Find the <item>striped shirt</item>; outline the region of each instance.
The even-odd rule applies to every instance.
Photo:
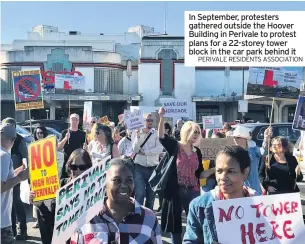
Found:
[[[107,212],[105,205],[99,215],[95,216],[91,221],[83,226],[80,231],[71,237],[71,244],[109,244],[107,243],[120,244],[130,243],[139,244],[159,244],[163,243],[162,241],[160,227],[157,219],[153,211],[140,205],[138,202],[131,198],[134,208],[122,221],[118,226]]]

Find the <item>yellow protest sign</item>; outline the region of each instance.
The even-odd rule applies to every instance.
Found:
[[[51,136],[34,142],[29,145],[29,168],[30,176],[31,190],[35,192],[35,197],[33,201],[35,202],[49,199],[56,198],[56,192],[60,187],[58,172],[57,160],[56,153],[56,136]]]
[[[110,123],[109,119],[108,121],[108,116],[105,116],[101,117],[98,121],[98,123],[100,123],[108,126]]]

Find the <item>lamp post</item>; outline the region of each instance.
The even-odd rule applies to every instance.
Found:
[[[132,64],[131,59],[128,59],[127,62],[127,67],[126,74],[128,78],[128,96],[127,101],[130,105],[132,102],[132,97],[130,95],[130,78],[132,75]]]

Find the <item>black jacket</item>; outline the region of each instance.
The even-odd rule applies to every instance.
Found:
[[[174,159],[172,165],[169,170],[169,175],[166,186],[164,192],[161,215],[161,227],[163,232],[172,233],[182,233],[182,219],[181,214],[182,210],[179,195],[179,187],[178,183],[176,162],[177,158],[177,153],[178,141],[174,139],[169,137],[165,137],[164,139],[160,139],[161,144],[162,144],[169,154],[170,156],[174,156]],[[198,159],[198,168],[195,173],[195,174],[198,179],[198,186],[199,184],[199,179],[200,175],[203,171],[202,159],[202,155],[200,149],[196,147]]]
[[[267,168],[265,163],[266,157],[262,162],[260,168],[259,174],[260,182],[266,191],[270,185],[276,189],[276,193],[291,193],[300,191],[296,183],[303,180],[303,174],[297,175],[296,174],[295,170],[298,165],[296,158],[290,153],[286,153],[285,156],[288,164],[284,164],[283,167],[288,167],[288,172],[280,171],[273,165],[277,162],[273,154],[270,154],[271,158],[270,159],[270,166],[271,167]]]

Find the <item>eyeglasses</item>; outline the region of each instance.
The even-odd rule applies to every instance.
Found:
[[[200,132],[196,130],[195,132],[194,130],[194,134],[200,134]]]
[[[72,164],[71,163],[70,168],[72,171],[76,171],[78,168],[80,171],[84,171],[88,169],[89,167],[86,165],[78,165]]]
[[[146,119],[146,122],[153,122],[155,120],[151,119]]]
[[[97,122],[96,121],[92,121],[89,123],[93,124]]]

